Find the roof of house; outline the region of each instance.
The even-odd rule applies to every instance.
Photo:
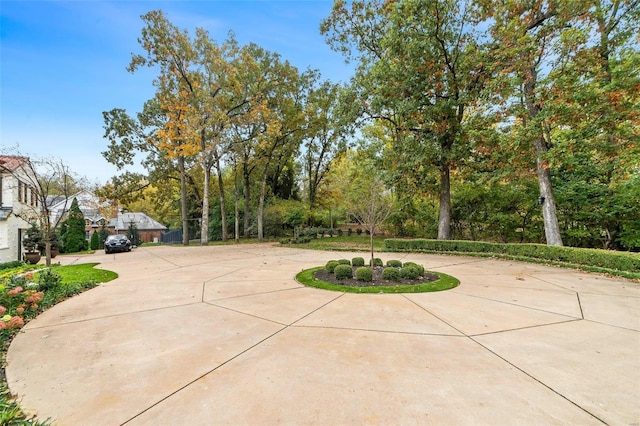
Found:
[[[168,228],[141,212],[131,213],[128,212],[119,214],[117,218],[111,219],[108,226],[120,230],[128,229],[131,223],[134,223],[138,230],[165,230]]]
[[[29,163],[29,157],[19,156],[0,155],[0,166],[12,172],[16,170],[20,167],[25,163]]]

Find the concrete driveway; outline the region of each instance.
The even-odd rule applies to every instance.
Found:
[[[381,253],[382,259],[411,260],[461,279],[459,288],[439,293],[392,295],[356,295],[306,288],[293,279],[297,272],[341,257],[352,258],[356,253],[320,252],[262,244],[224,246],[139,248],[130,253],[60,256],[62,263],[100,262],[100,267],[118,272],[121,277],[57,305],[28,324],[10,346],[6,371],[10,389],[22,399],[21,406],[61,425],[235,425],[486,424],[631,425],[640,423],[640,285],[632,282],[564,269],[500,260],[433,255]]]

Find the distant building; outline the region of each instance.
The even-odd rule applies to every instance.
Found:
[[[115,210],[109,202],[101,202],[99,198],[91,192],[86,190],[82,190],[77,193],[67,198],[60,196],[51,196],[47,201],[51,215],[51,220],[54,224],[59,217],[65,216],[70,208],[74,198],[77,200],[79,209],[82,211],[85,221],[85,228],[86,238],[89,239],[94,231],[99,231],[103,225],[107,227],[109,221],[115,214]]]
[[[35,173],[28,157],[0,155],[0,263],[21,260],[24,251],[22,247],[22,237],[30,225],[27,219],[35,220],[40,211],[36,189],[32,184],[35,180]]]
[[[163,225],[141,212],[119,212],[116,218],[110,220],[108,226],[107,226],[111,234],[127,234],[130,226],[135,225],[142,242],[160,242],[162,232],[166,231],[167,227]]]

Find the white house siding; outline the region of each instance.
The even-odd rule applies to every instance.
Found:
[[[12,171],[0,168],[2,189],[1,207],[13,209],[11,213],[6,220],[0,220],[0,263],[17,260],[21,260],[23,250],[21,244],[21,238],[25,231],[29,228],[30,224],[22,218],[15,216],[21,213],[25,213],[31,210],[20,201],[19,196],[19,182],[15,175],[20,176],[23,184],[34,180],[33,176],[28,176],[24,173],[32,173],[29,165],[26,167],[20,167]],[[25,184],[22,189],[27,192],[23,195],[28,201],[32,201],[31,191],[34,189]]]

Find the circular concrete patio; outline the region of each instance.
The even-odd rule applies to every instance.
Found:
[[[397,295],[356,295],[305,288],[293,279],[297,272],[339,257],[353,258],[357,253],[321,252],[257,244],[201,247],[150,247],[113,255],[60,256],[62,263],[95,262],[120,274],[119,278],[59,304],[28,324],[10,346],[6,371],[10,389],[22,399],[21,406],[61,425],[364,424],[638,424],[640,420],[640,287],[637,283],[563,269],[492,259],[412,254],[382,253],[381,258],[411,260],[461,279],[461,286],[447,292]]]

